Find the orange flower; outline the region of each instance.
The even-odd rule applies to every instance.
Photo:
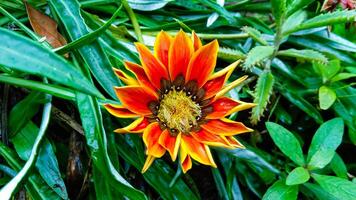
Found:
[[[141,172],[146,171],[156,158],[162,157],[167,150],[174,162],[179,153],[179,160],[184,173],[192,167],[192,158],[200,163],[216,167],[210,151],[209,146],[214,146],[230,148],[240,148],[244,147],[232,136],[242,133],[253,131],[241,123],[230,120],[225,117],[235,112],[253,107],[254,104],[234,100],[223,95],[247,78],[247,75],[226,85],[225,83],[239,62],[236,62],[218,72],[214,73],[219,45],[216,39],[203,47],[200,40],[194,32],[191,39],[182,30],[173,38],[162,30],[158,35],[154,47],[154,54],[145,46],[139,42],[135,44],[140,56],[142,66],[129,62],[125,62],[125,67],[134,74],[136,78],[131,77],[122,71],[115,69],[115,73],[127,86],[115,88],[118,97],[123,105],[116,105],[106,104],[105,108],[114,116],[122,118],[137,118],[133,123],[126,127],[114,131],[120,133],[143,133],[143,140],[147,148],[147,159]]]

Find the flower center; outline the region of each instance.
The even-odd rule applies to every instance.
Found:
[[[186,92],[182,91],[183,90],[178,91],[174,89],[165,94],[161,101],[159,107],[157,117],[167,125],[171,130],[175,129],[183,133],[189,133],[192,127],[197,125],[197,119],[202,113],[200,106],[188,96],[187,96]]]

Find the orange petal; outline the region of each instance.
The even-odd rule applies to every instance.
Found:
[[[133,78],[121,70],[114,68],[113,68],[115,73],[119,79],[125,83],[127,85],[138,85],[138,82]]]
[[[230,98],[226,97],[221,97],[209,105],[213,107],[213,112],[209,113],[206,117],[208,119],[219,119],[229,115],[235,112],[248,109],[253,107],[257,104],[252,103],[248,103],[240,101],[236,101]]]
[[[148,107],[149,103],[157,100],[157,98],[153,93],[146,89],[140,86],[127,86],[123,87],[116,87],[115,90],[117,95],[121,102],[126,108],[135,113],[142,115],[147,115],[151,114],[151,112]]]
[[[194,51],[194,48],[191,40],[181,29],[178,34],[175,37],[173,41],[169,50],[168,61],[169,75],[170,73],[171,80],[174,80],[177,76],[181,74],[185,77],[187,70],[189,62]]]
[[[180,145],[181,137],[181,133],[180,133],[176,136],[171,136],[168,130],[164,130],[159,138],[159,144],[161,144],[169,153],[173,161],[175,161],[177,157],[178,151]]]
[[[192,33],[192,39],[195,52],[196,51],[201,47],[202,47],[202,43],[200,39],[195,32],[194,30]]]
[[[155,157],[158,158],[163,156],[165,152],[165,150],[159,143],[159,138],[162,133],[162,131],[158,123],[150,123],[152,124],[148,125],[144,131],[143,136],[143,140],[147,148],[147,155],[150,155]]]
[[[185,173],[190,169],[192,168],[192,162],[190,156],[187,155],[183,160],[181,163],[181,168],[182,166],[183,173]]]
[[[214,70],[216,63],[218,50],[219,46],[217,40],[215,40],[204,46],[194,53],[189,63],[186,76],[186,80],[193,80],[197,81],[198,87],[200,87],[204,85],[207,81],[209,77]]]
[[[224,118],[222,119],[215,119],[209,120],[206,124],[202,124],[201,127],[206,130],[210,132],[218,135],[222,135],[229,136],[247,132],[252,132],[253,130],[247,127],[242,123],[241,122],[237,122]]]
[[[109,113],[116,117],[123,118],[133,118],[141,116],[137,114],[132,112],[123,106],[121,105],[109,104],[105,104],[104,106]]]
[[[172,38],[169,34],[163,31],[162,31],[157,35],[156,40],[154,46],[154,53],[155,55],[166,67],[168,70],[168,54]]]
[[[144,70],[140,65],[127,61],[125,61],[125,67],[129,70],[134,73],[140,85],[148,88],[152,90],[152,91],[156,91],[156,89],[152,84],[150,80],[148,78]]]
[[[155,157],[148,155],[145,162],[143,167],[141,171],[141,173],[145,173],[152,164],[154,162],[155,158]]]
[[[160,82],[162,78],[169,80],[169,76],[165,66],[154,56],[146,46],[140,43],[135,43],[137,49],[139,53],[141,62],[144,70],[148,78],[155,87],[155,88],[159,89],[160,87]]]
[[[208,146],[196,140],[191,136],[188,136],[183,134],[182,137],[181,144],[181,148],[185,150],[192,158],[199,162],[203,164],[208,165],[215,167],[217,166],[212,158],[212,156],[210,150]]]
[[[148,118],[141,117],[136,120],[129,125],[123,128],[116,129],[114,132],[119,133],[142,133],[144,130],[150,123],[147,119]]]
[[[223,137],[230,145],[231,146],[237,148],[245,148],[244,145],[242,145],[239,141],[234,138],[234,136],[220,136]]]
[[[218,93],[224,85],[226,81],[227,81],[234,70],[238,65],[240,62],[240,60],[237,61],[231,64],[227,67],[215,73],[211,76],[209,77],[208,81],[204,84],[203,88],[205,91],[205,99],[211,98],[212,97]]]
[[[228,142],[226,138],[222,138],[220,135],[216,135],[205,130],[203,129],[201,129],[197,132],[192,132],[191,135],[194,139],[198,141],[208,145],[222,147],[229,148],[233,148],[233,146]]]
[[[215,99],[216,99],[223,96],[232,89],[236,87],[240,84],[249,77],[246,75],[232,82],[227,85],[221,90],[216,94]]]

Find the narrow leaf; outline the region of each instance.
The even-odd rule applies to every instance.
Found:
[[[277,27],[280,27],[282,24],[285,16],[286,10],[286,0],[271,0],[272,12],[275,19],[275,20]]]
[[[134,9],[144,11],[151,11],[159,9],[163,7],[168,3],[174,0],[127,0],[131,8]]]
[[[286,50],[282,50],[277,53],[278,56],[294,57],[295,58],[312,62],[316,62],[327,63],[328,61],[328,59],[321,53],[317,51],[308,49],[301,50],[293,49],[290,49]]]
[[[347,168],[344,162],[340,156],[336,153],[335,154],[330,164],[331,168],[338,177],[346,179],[348,178],[347,172]]]

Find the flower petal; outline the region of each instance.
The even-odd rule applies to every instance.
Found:
[[[192,33],[192,39],[195,52],[196,51],[200,48],[202,47],[202,43],[200,39],[195,32],[194,30]]]
[[[172,37],[167,33],[163,31],[162,31],[157,35],[156,40],[154,46],[154,52],[155,56],[165,65],[168,70],[168,54],[172,39]]]
[[[165,66],[154,56],[146,46],[140,43],[135,43],[137,49],[139,53],[141,62],[144,70],[148,78],[157,89],[161,88],[160,87],[160,82],[162,78],[169,80],[169,76]]]
[[[181,144],[181,148],[185,150],[192,158],[199,162],[203,164],[208,165],[215,167],[217,166],[212,158],[212,156],[210,150],[208,146],[196,140],[191,136],[188,136],[183,134],[182,137]]]
[[[194,53],[189,63],[186,76],[186,80],[190,80],[197,81],[198,87],[200,87],[204,85],[207,81],[209,77],[214,70],[216,63],[218,50],[219,46],[217,40],[214,40],[208,44],[203,46]]]
[[[226,97],[221,97],[209,105],[213,107],[213,112],[209,113],[206,117],[208,119],[218,119],[222,118],[231,114],[239,111],[248,109],[253,107],[257,104],[252,103],[248,103],[240,101],[236,101],[230,98]]]
[[[181,30],[180,30],[173,40],[169,50],[168,61],[169,75],[170,73],[171,80],[174,80],[177,76],[181,74],[185,77],[187,70],[189,62],[194,51],[194,48],[191,39]]]
[[[236,87],[240,84],[245,80],[246,80],[248,76],[246,75],[232,82],[227,85],[221,90],[216,94],[215,99],[216,99],[223,96],[232,89]]]
[[[161,144],[169,153],[173,161],[175,161],[177,157],[178,151],[180,145],[181,137],[181,133],[180,133],[176,136],[171,136],[168,130],[164,130],[159,138],[159,144]]]
[[[192,132],[191,135],[194,139],[198,141],[208,145],[222,147],[229,148],[233,148],[232,144],[231,146],[230,144],[226,138],[222,138],[222,136],[211,133],[204,129],[200,129],[200,130],[196,132]]]
[[[123,128],[116,129],[114,132],[119,133],[142,133],[144,130],[150,123],[147,118],[141,117],[136,120],[129,125]]]
[[[116,117],[123,118],[133,118],[141,116],[137,114],[132,112],[123,106],[121,105],[109,104],[105,104],[104,106],[109,113]]]
[[[150,92],[146,89],[140,86],[127,86],[123,87],[116,87],[115,90],[118,97],[124,106],[131,111],[138,114],[143,115],[147,115],[151,114],[151,111],[148,107],[149,103],[157,100],[157,96],[156,96],[151,92]]]
[[[192,161],[189,155],[186,155],[184,159],[182,159],[183,161],[182,160],[181,165],[183,172],[184,173],[185,173],[190,169],[192,168]]]
[[[159,143],[159,138],[162,133],[162,131],[158,123],[150,123],[152,124],[148,125],[144,131],[143,136],[143,140],[147,148],[147,152],[146,150],[147,155],[149,155],[159,158],[163,156],[165,152],[165,150]]]
[[[138,85],[138,82],[133,78],[121,70],[114,68],[113,67],[114,71],[114,72],[121,81],[122,81],[127,85]]]
[[[234,138],[234,136],[221,136],[221,137],[225,138],[228,143],[233,147],[238,148],[245,148],[244,145],[242,145],[239,141]]]
[[[247,132],[252,132],[253,130],[247,127],[242,123],[241,122],[237,122],[224,118],[222,119],[214,119],[210,120],[206,123],[201,125],[202,128],[212,133],[219,135],[231,136],[234,135]]]
[[[156,91],[156,89],[152,84],[150,80],[148,78],[144,70],[140,65],[127,61],[125,61],[125,67],[129,70],[134,73],[140,85],[148,88],[152,90],[152,91]]]
[[[212,97],[218,93],[224,85],[234,70],[240,62],[240,60],[237,61],[231,64],[227,67],[215,73],[211,76],[209,77],[208,81],[204,84],[203,88],[205,91],[205,97],[203,98],[207,99]]]
[[[143,167],[141,171],[141,173],[145,173],[152,164],[154,162],[155,158],[155,157],[148,155],[145,162]]]

